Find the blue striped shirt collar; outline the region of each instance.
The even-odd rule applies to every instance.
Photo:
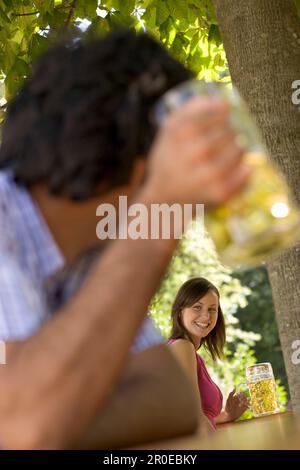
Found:
[[[37,204],[26,189],[15,183],[10,172],[0,172],[0,185],[3,189],[3,183],[6,188],[9,205],[8,210],[12,212],[12,220],[14,226],[10,227],[16,235],[17,232],[22,251],[21,255],[30,260],[30,264],[35,266],[41,276],[43,282],[44,281],[62,268],[65,264],[65,260],[62,253],[54,239],[42,214]]]

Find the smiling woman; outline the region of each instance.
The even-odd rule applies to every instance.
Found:
[[[212,424],[215,429],[216,424],[233,421],[241,416],[248,407],[247,402],[243,394],[236,394],[234,389],[229,395],[224,411],[222,411],[223,396],[219,388],[212,380],[206,368],[204,361],[197,351],[202,345],[209,351],[213,359],[222,358],[225,341],[225,324],[220,302],[219,292],[215,286],[204,278],[194,278],[183,284],[179,290],[172,307],[172,331],[168,343],[171,349],[199,392],[202,411]]]

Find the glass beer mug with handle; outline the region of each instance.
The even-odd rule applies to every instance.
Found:
[[[223,83],[208,83],[194,79],[183,83],[167,92],[157,103],[154,110],[154,118],[157,124],[161,123],[166,115],[181,106],[185,102],[197,94],[221,97],[230,104],[230,119],[240,144],[245,148],[245,157],[247,164],[253,169],[246,188],[242,193],[232,199],[223,206],[205,213],[205,224],[215,244],[221,260],[225,264],[235,267],[241,266],[252,267],[264,261],[269,257],[292,245],[300,235],[300,216],[292,202],[290,193],[286,182],[283,176],[270,161],[257,129],[244,102],[235,88],[231,89]]]
[[[249,407],[253,413],[254,417],[258,417],[278,413],[280,412],[276,388],[276,384],[271,364],[269,363],[260,363],[246,367],[246,382],[243,382],[237,385],[236,389],[238,394],[242,391],[242,387],[246,385],[250,398],[250,405]]]

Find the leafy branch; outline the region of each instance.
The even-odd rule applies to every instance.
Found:
[[[77,0],[76,0],[71,3],[67,5],[61,5],[54,8],[54,10],[69,9],[70,9],[71,15],[69,22],[70,20],[71,22],[72,16],[76,7],[76,4]],[[32,16],[42,13],[38,10],[33,11],[24,13],[12,13],[12,16],[19,17]]]

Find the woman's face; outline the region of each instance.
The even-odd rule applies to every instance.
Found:
[[[196,345],[199,345],[201,339],[207,336],[213,329],[217,323],[219,302],[218,295],[214,291],[210,290],[200,299],[195,302],[192,306],[184,308],[181,313],[182,323],[185,329],[190,335]]]

